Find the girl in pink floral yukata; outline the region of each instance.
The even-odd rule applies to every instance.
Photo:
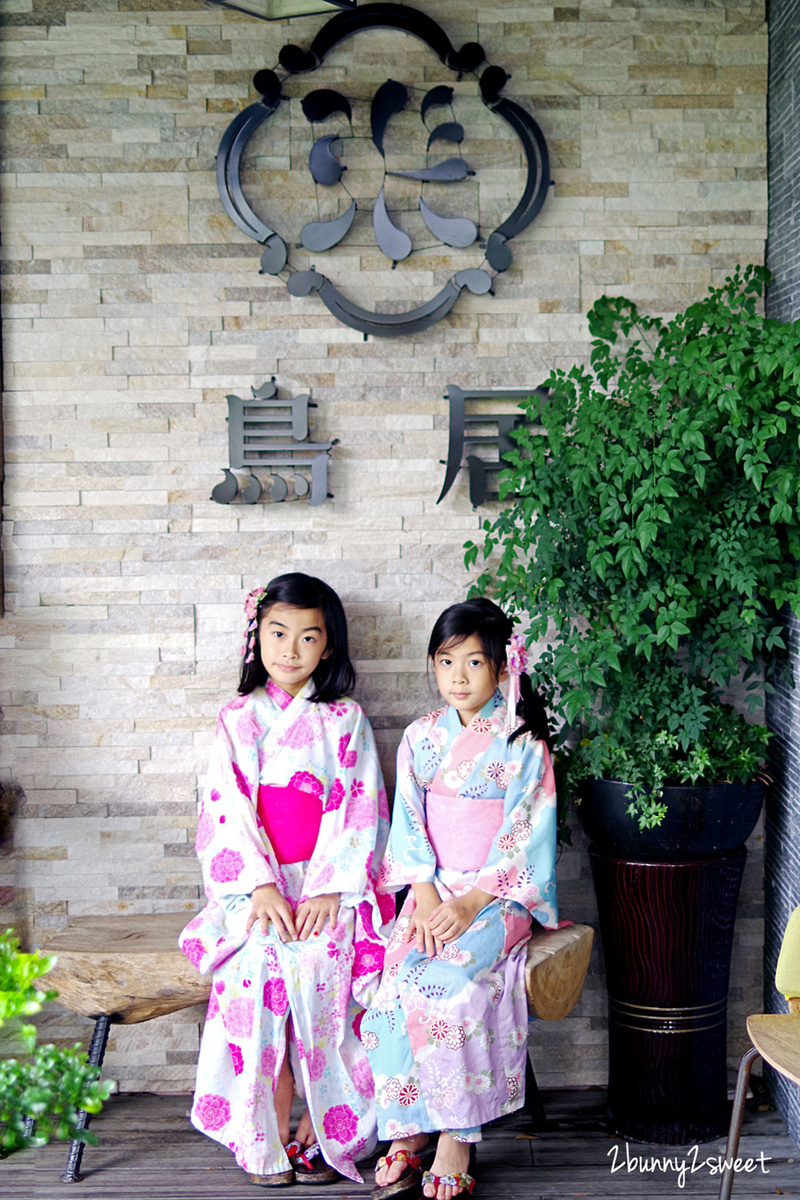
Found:
[[[342,1175],[361,1182],[355,1161],[370,1154],[376,1141],[374,1091],[368,1059],[358,1036],[359,1020],[377,985],[384,956],[383,920],[393,914],[392,898],[376,896],[376,878],[388,831],[388,812],[373,733],[359,705],[347,697],[356,678],[349,658],[345,615],[337,594],[321,580],[292,572],[249,594],[244,609],[249,620],[238,697],[220,712],[195,842],[209,903],[181,934],[181,947],[201,972],[214,972],[211,996],[201,1045],[191,1121],[198,1129],[232,1150],[251,1182],[262,1187],[329,1182]],[[307,1109],[290,1141],[290,1112],[294,1090],[305,1097]]]
[[[392,1142],[387,1157],[378,1160],[373,1200],[387,1200],[408,1191],[443,1200],[474,1190],[468,1167],[483,1124],[523,1105],[528,1019],[523,966],[533,917],[549,929],[557,926],[555,894],[556,800],[544,708],[524,670],[526,655],[522,639],[512,635],[512,622],[492,601],[480,597],[448,608],[434,625],[428,651],[445,706],[410,725],[398,751],[397,791],[388,849],[379,878],[379,889],[392,893],[409,884],[410,891],[389,944],[381,986],[360,1031],[374,1072],[379,1134]],[[434,1163],[423,1174],[420,1156],[434,1131],[438,1133]],[[508,677],[508,702],[496,685]]]

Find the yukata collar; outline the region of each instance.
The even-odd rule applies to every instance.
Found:
[[[506,701],[500,689],[497,687],[493,695],[466,726],[462,725],[458,712],[453,706],[449,706],[448,710],[451,726],[456,734],[471,732],[498,734],[504,726],[506,713]]]

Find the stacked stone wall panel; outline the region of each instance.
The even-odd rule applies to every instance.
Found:
[[[554,183],[539,219],[513,243],[514,263],[489,297],[462,296],[449,318],[415,338],[370,340],[336,323],[317,298],[291,299],[281,280],[258,275],[260,249],[227,220],[217,194],[213,160],[232,115],[257,98],[251,80],[290,39],[307,46],[324,17],[268,25],[194,1],[180,8],[159,0],[116,0],[73,7],[68,0],[3,0],[1,209],[3,270],[6,615],[1,624],[4,776],[23,786],[27,799],[12,856],[0,861],[0,914],[38,945],[75,914],[196,910],[202,892],[192,846],[197,800],[217,711],[235,690],[244,594],[286,568],[320,574],[338,589],[348,610],[361,699],[374,724],[388,780],[403,726],[435,703],[424,672],[427,634],[440,609],[465,595],[462,543],[480,529],[464,475],[437,508],[447,448],[446,387],[535,386],[551,370],[589,357],[586,310],[603,291],[626,294],[651,311],[668,314],[722,280],[736,262],[761,261],[765,236],[766,29],[762,4],[593,0],[567,7],[440,0],[432,12],[456,45],[476,39],[513,77],[505,90],[537,117],[550,147]],[[311,86],[339,86],[356,100],[354,132],[368,135],[368,98],[388,74],[421,88],[453,77],[411,36],[383,32],[338,46],[318,73],[292,82],[292,97],[253,139],[242,176],[255,206],[278,227],[291,204],[298,224],[317,213],[313,188],[300,172],[311,142],[298,99]],[[300,503],[220,507],[208,498],[227,460],[226,397],[274,375],[284,396],[311,389],[314,436],[340,439],[329,473],[333,500],[317,510]],[[367,138],[348,147],[348,184],[360,203],[355,228],[324,269],[360,304],[389,311],[430,298],[459,265],[477,265],[476,252],[430,247],[392,269],[375,246],[368,214],[383,168]],[[190,1088],[201,1015],[194,1010],[113,1035],[107,1066],[123,1087],[171,1091]],[[531,1029],[537,1073],[542,1084],[603,1083],[606,1063],[605,998],[599,949],[582,1000],[567,1022]],[[465,152],[479,170],[471,189],[484,236],[513,207],[525,177],[518,144],[486,111],[468,84]],[[737,932],[731,1010],[731,1056],[742,1049],[744,1019],[760,986],[760,840],[754,839]],[[597,925],[584,844],[579,833],[558,864],[563,916]],[[88,1024],[56,1009],[46,1018],[47,1034],[65,1042],[88,1035]],[[418,120],[405,112],[397,127],[414,150],[424,149]],[[340,212],[346,201],[323,196],[323,215]],[[460,212],[456,198],[441,198],[441,212]],[[416,190],[402,185],[392,195],[410,203]],[[292,262],[301,267],[314,259],[292,248]]]

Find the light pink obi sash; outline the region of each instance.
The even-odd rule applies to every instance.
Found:
[[[291,786],[283,787],[259,785],[257,811],[277,858],[279,864],[302,862],[312,858],[319,834],[322,812],[322,802],[320,797]]]
[[[449,795],[428,791],[426,795],[426,818],[427,832],[439,866],[455,868],[464,871],[476,870],[483,866],[489,855],[493,840],[502,824],[504,815],[504,797],[490,798],[475,798]]]

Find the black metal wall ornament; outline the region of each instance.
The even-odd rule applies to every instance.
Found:
[[[217,157],[217,183],[224,210],[240,230],[264,246],[260,273],[278,276],[288,266],[289,252],[285,239],[256,215],[243,193],[240,176],[241,160],[247,141],[287,98],[281,89],[287,78],[319,68],[329,51],[351,36],[374,29],[392,29],[411,34],[424,42],[457,77],[478,72],[480,97],[484,105],[508,124],[522,143],[527,169],[524,191],[512,213],[486,237],[484,265],[456,271],[431,301],[401,313],[372,312],[349,300],[317,268],[291,272],[286,283],[291,296],[305,296],[314,291],[337,320],[367,336],[394,337],[415,334],[438,322],[451,310],[464,289],[478,296],[492,291],[494,277],[510,268],[513,257],[509,242],[535,220],[546,199],[550,181],[547,143],[536,121],[524,108],[499,94],[510,77],[501,67],[487,65],[483,47],[471,41],[456,50],[443,30],[430,16],[402,4],[371,4],[336,15],[321,28],[308,50],[289,43],[280,50],[279,61],[284,77],[269,69],[257,72],[252,82],[262,99],[236,116],[223,135]],[[389,78],[373,96],[370,121],[373,144],[384,159],[384,176],[395,175],[425,183],[453,184],[475,174],[461,154],[464,127],[456,120],[441,122],[429,134],[427,150],[440,141],[458,147],[458,155],[419,170],[389,171],[385,166],[384,137],[390,119],[408,105],[408,88]],[[414,252],[411,238],[391,220],[382,187],[372,209],[376,242],[394,266]],[[444,244],[464,248],[476,241],[479,229],[469,218],[444,216],[424,201],[420,190],[419,212],[428,229]],[[332,133],[313,142],[308,166],[315,183],[328,188],[340,183],[345,166],[339,161],[343,137]],[[301,245],[313,253],[323,253],[345,239],[353,223],[357,208],[354,198],[346,212],[331,220],[310,222],[300,232]],[[346,96],[330,88],[320,88],[303,98],[303,113],[312,124],[339,112],[352,125],[352,108]],[[452,105],[454,88],[439,84],[425,93],[420,112],[423,123],[432,107]]]
[[[503,457],[516,446],[511,434],[524,424],[524,415],[517,406],[511,411],[497,412],[494,401],[519,401],[536,394],[540,400],[539,420],[531,427],[544,430],[541,416],[550,392],[545,387],[465,390],[456,385],[448,385],[445,397],[449,402],[449,436],[445,478],[437,503],[441,502],[451,489],[464,461],[468,466],[470,498],[473,508],[481,506],[488,500],[497,499],[496,474],[508,465]],[[497,459],[486,459],[468,451],[479,446],[497,448]],[[480,407],[478,402],[492,401],[492,412]],[[491,491],[487,488],[491,477],[496,479]]]
[[[252,397],[246,399],[233,394],[227,396],[228,416],[229,468],[222,468],[225,478],[212,489],[211,499],[220,504],[229,504],[239,496],[243,503],[254,504],[263,496],[262,484],[253,472],[255,468],[264,468],[273,478],[268,498],[279,503],[288,497],[288,484],[275,468],[290,468],[294,493],[297,498],[308,496],[310,506],[318,506],[331,496],[327,489],[327,471],[330,451],[336,440],[324,443],[309,442],[308,409],[315,406],[307,393],[285,401],[277,397],[277,388],[274,378],[257,389],[251,386]],[[234,473],[236,469],[249,471],[250,478],[243,487]],[[310,480],[300,473],[301,466],[310,469]]]

